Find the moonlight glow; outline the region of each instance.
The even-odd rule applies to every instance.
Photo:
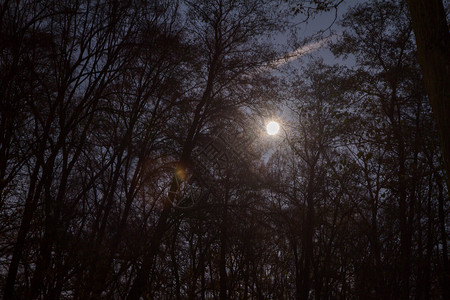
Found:
[[[268,123],[266,127],[267,133],[270,135],[276,135],[278,132],[280,128],[279,124],[277,122],[273,121],[272,121]]]

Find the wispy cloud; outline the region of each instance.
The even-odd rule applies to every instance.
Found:
[[[264,70],[268,70],[277,68],[288,63],[293,61],[306,54],[310,53],[319,49],[327,44],[331,39],[335,37],[336,36],[331,36],[326,38],[325,38],[316,42],[303,46],[291,52],[284,55],[280,58],[273,61],[268,64],[267,67],[264,67]]]

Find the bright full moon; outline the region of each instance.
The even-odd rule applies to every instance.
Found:
[[[277,122],[273,121],[272,121],[268,123],[266,127],[267,133],[270,135],[276,135],[278,132],[280,128],[279,124]]]

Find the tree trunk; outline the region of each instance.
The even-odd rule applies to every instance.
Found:
[[[178,179],[174,178],[172,181],[168,197],[164,204],[164,208],[162,212],[150,243],[149,248],[144,257],[142,265],[138,271],[127,298],[128,300],[135,299],[139,299],[147,284],[147,280],[151,270],[151,265],[158,251],[163,236],[169,227],[168,220],[172,210],[172,205],[176,193],[178,189]],[[204,112],[203,111],[213,91],[213,85],[216,75],[216,71],[219,61],[219,54],[215,53],[213,57],[208,75],[207,83],[201,99],[195,110],[193,122],[189,129],[187,137],[183,146],[183,151],[181,155],[180,162],[182,166],[187,165],[190,160],[191,153],[194,147],[196,136],[200,128],[200,122]]]
[[[154,259],[159,249],[160,244],[164,234],[165,234],[168,229],[169,221],[172,205],[166,200],[166,202],[159,218],[158,223],[153,234],[150,244],[148,248],[141,267],[138,271],[129,293],[126,299],[130,300],[135,298],[135,300],[139,299],[146,288],[148,279]]]
[[[39,180],[38,175],[43,159],[41,155],[36,164],[31,177],[30,182],[28,195],[25,204],[24,212],[21,221],[16,243],[15,243],[13,252],[7,275],[6,282],[4,289],[4,299],[13,299],[14,295],[14,287],[20,261],[22,259],[23,251],[25,247],[27,233],[29,233],[34,213],[37,207],[39,198],[44,185],[44,179]]]
[[[302,297],[301,298],[305,300],[309,298],[311,270],[311,263],[312,261],[313,249],[314,211],[314,201],[315,169],[316,161],[310,165],[309,176],[306,199],[307,208],[305,224],[304,228],[303,245],[303,254],[304,258],[303,271]]]
[[[294,241],[292,241],[292,245],[295,263],[295,280],[296,296],[296,300],[301,300],[302,282],[301,278],[301,274],[303,273],[301,269],[301,264],[298,253],[297,246]]]
[[[220,300],[224,300],[228,299],[227,288],[227,282],[226,259],[227,247],[228,233],[227,229],[228,221],[228,187],[226,187],[224,203],[223,210],[221,229],[220,236],[220,261],[219,265],[220,281],[220,289],[219,296]]]
[[[409,0],[407,1],[418,50],[418,59],[422,72],[430,103],[432,107],[441,144],[445,167],[447,175],[447,187],[450,187],[450,123],[448,119],[450,115],[450,36],[444,8],[441,0]]]
[[[438,212],[440,233],[441,237],[442,249],[442,264],[441,268],[442,272],[440,280],[441,280],[442,294],[443,299],[450,299],[450,267],[448,259],[448,251],[447,244],[448,240],[446,231],[446,227],[444,205],[444,199],[443,186],[441,182],[440,178],[438,178],[438,186],[439,190],[438,201]]]

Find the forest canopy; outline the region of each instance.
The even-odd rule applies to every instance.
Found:
[[[56,0],[2,0],[0,8],[0,287],[4,299],[429,299],[450,299],[450,267],[448,259],[450,202],[439,137],[417,56],[417,46],[406,1],[360,1],[351,7],[339,6],[343,1],[301,1],[301,5],[291,6],[292,1],[250,0],[109,1]],[[345,8],[345,12],[336,20],[341,31],[325,43],[321,36],[301,36],[302,22],[294,26],[296,14],[311,19],[319,12]],[[299,56],[311,47],[311,41],[332,52],[334,63],[329,63],[312,52],[291,64],[293,53]],[[278,122],[279,132],[269,137],[264,128],[271,121]],[[280,44],[287,35],[290,44]]]

